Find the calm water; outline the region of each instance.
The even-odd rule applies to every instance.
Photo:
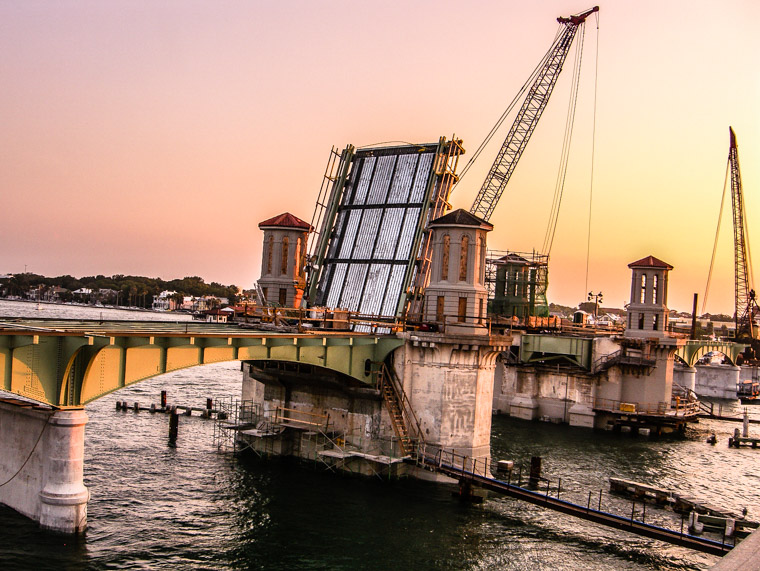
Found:
[[[83,538],[71,540],[39,531],[36,525],[8,509],[0,506],[0,552],[3,569],[597,569],[705,569],[718,558],[604,528],[513,500],[492,495],[480,506],[461,503],[451,497],[451,488],[408,480],[395,482],[337,476],[315,465],[236,458],[215,451],[212,422],[182,415],[177,449],[167,447],[168,418],[163,415],[115,411],[115,401],[157,403],[161,389],[167,389],[170,401],[202,407],[207,397],[238,397],[241,379],[238,363],[223,363],[170,373],[108,395],[87,407],[85,482],[91,492],[88,531]],[[492,457],[528,463],[531,455],[543,456],[545,474],[555,481],[562,477],[562,497],[585,504],[590,490],[596,503],[603,488],[603,506],[630,515],[631,503],[606,494],[610,475],[676,488],[737,511],[746,506],[754,519],[760,517],[756,468],[760,452],[749,449],[729,450],[725,442],[737,425],[703,421],[682,440],[653,440],[496,417],[493,424]],[[0,315],[94,318],[157,319],[167,315],[57,306],[46,306],[0,301]],[[648,506],[645,520],[679,527],[681,521],[673,513]],[[704,444],[705,437],[714,430],[720,439],[717,447]]]

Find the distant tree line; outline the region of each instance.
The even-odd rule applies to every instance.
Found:
[[[198,297],[211,296],[228,299],[231,304],[237,303],[239,288],[233,284],[228,286],[213,282],[206,284],[202,277],[195,276],[166,281],[161,279],[138,276],[114,275],[109,277],[101,275],[78,278],[68,275],[48,277],[32,273],[23,273],[14,275],[3,281],[2,288],[6,296],[27,297],[30,291],[37,290],[43,293],[52,288],[63,288],[68,291],[60,292],[57,297],[63,301],[72,301],[74,296],[73,292],[85,287],[96,292],[100,290],[111,290],[116,293],[111,294],[112,299],[104,300],[113,305],[151,307],[154,298],[164,291],[177,291],[177,297],[186,296]]]

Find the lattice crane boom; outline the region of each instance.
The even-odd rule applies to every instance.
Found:
[[[470,210],[474,214],[485,221],[489,220],[546,106],[553,90],[578,29],[589,15],[598,11],[600,7],[596,6],[582,13],[565,18],[557,18],[558,22],[565,25],[565,29],[554,43],[527,94],[499,152]]]
[[[749,258],[746,239],[746,221],[744,211],[744,201],[738,155],[738,147],[733,129],[729,127],[730,134],[729,167],[730,172],[734,238],[735,286],[735,305],[736,339],[754,338],[753,324],[753,311],[756,306],[755,293],[751,288],[751,262]]]

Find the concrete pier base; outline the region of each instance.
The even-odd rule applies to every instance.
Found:
[[[592,408],[589,404],[575,402],[570,408],[568,412],[569,414],[569,422],[570,426],[589,428],[594,428],[595,420],[596,415]]]
[[[534,420],[538,418],[538,412],[539,406],[537,400],[530,395],[518,394],[515,395],[510,403],[509,412],[510,416],[511,416],[525,420]]]
[[[39,523],[43,529],[66,534],[78,534],[86,529],[89,493],[83,483],[84,429],[88,419],[84,409],[63,410],[55,411],[49,409],[0,403],[0,434],[4,435],[0,442],[0,502]]]
[[[741,367],[730,365],[709,365],[707,366],[696,366],[696,373],[695,392],[702,397],[709,397],[727,399],[737,399],[736,386],[740,379]]]

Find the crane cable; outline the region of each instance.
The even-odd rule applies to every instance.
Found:
[[[744,226],[745,243],[746,251],[746,260],[748,276],[748,283],[750,290],[754,290],[754,285],[752,261],[750,241],[749,230],[749,225],[747,219],[747,213],[746,208],[743,211],[743,217],[742,222]],[[743,197],[742,199],[742,204],[745,204]]]
[[[499,129],[512,111],[517,103],[533,83],[539,73],[554,50],[556,44],[559,40],[565,27],[564,25],[560,25],[553,41],[549,49],[546,53],[500,117],[468,161],[463,168],[452,190],[462,181],[466,174]]]
[[[579,88],[581,64],[582,60],[582,49],[585,37],[585,23],[580,26],[581,37],[576,46],[576,53],[575,57],[572,83],[561,156],[550,215],[545,234],[542,250],[546,255],[550,255],[555,235],[568,167],[569,159]]]
[[[583,296],[585,296],[585,292],[590,291],[588,285],[590,258],[591,232],[592,211],[595,156],[596,127],[597,111],[598,77],[599,49],[599,12],[596,12],[596,27],[597,31],[596,38],[595,70],[594,93],[593,116],[592,139],[591,164],[589,200],[588,225],[587,236],[587,257],[586,262],[585,285],[583,292]]]
[[[721,223],[729,177],[730,167],[730,157],[727,163],[722,196],[720,206],[715,238],[708,275],[702,307],[701,314],[705,313],[709,290],[715,261]]]

